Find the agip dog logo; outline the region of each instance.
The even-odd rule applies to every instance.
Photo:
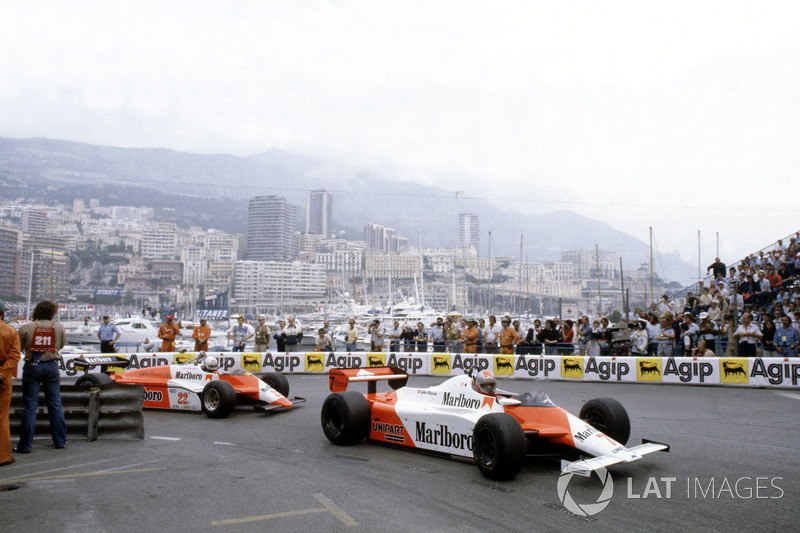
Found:
[[[174,363],[179,364],[185,363],[195,358],[195,353],[175,353],[173,356]]]
[[[748,358],[720,358],[719,360],[720,382],[723,383],[748,383]]]
[[[432,374],[451,374],[451,363],[450,354],[436,354],[432,356]]]
[[[636,363],[636,371],[637,381],[661,381],[662,377],[662,360],[659,358],[637,358]]]
[[[260,355],[256,353],[244,353],[241,357],[241,365],[244,370],[251,372],[261,372],[261,364]]]
[[[369,353],[367,356],[367,367],[380,367],[385,366],[385,360],[386,356],[382,353]]]
[[[506,355],[502,356],[494,356],[494,371],[495,375],[513,375],[514,371],[514,356],[509,356]]]
[[[561,368],[561,378],[570,378],[583,379],[583,358],[579,357],[562,357]]]
[[[311,352],[305,354],[305,372],[321,372],[325,370],[324,359],[324,354],[320,352],[316,353]]]

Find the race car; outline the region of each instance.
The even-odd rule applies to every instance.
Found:
[[[355,444],[365,439],[448,455],[473,459],[484,476],[497,480],[508,479],[519,473],[529,455],[592,456],[574,462],[562,461],[562,471],[590,477],[592,471],[618,463],[638,461],[644,455],[658,451],[669,451],[668,445],[650,441],[629,448],[625,446],[631,433],[628,413],[619,402],[610,398],[599,398],[586,402],[577,417],[554,404],[544,392],[518,394],[497,389],[494,375],[488,370],[453,377],[436,386],[425,388],[407,387],[408,375],[396,367],[374,367],[370,368],[334,369],[329,370],[329,386],[332,392],[324,401],[321,412],[321,424],[326,437],[336,445]],[[346,390],[351,382],[367,382],[368,394]],[[377,381],[387,381],[393,391],[377,393]]]
[[[122,384],[142,385],[144,389],[144,407],[151,408],[202,411],[210,418],[224,418],[230,415],[237,405],[252,405],[261,410],[286,409],[306,400],[298,397],[288,400],[289,384],[285,376],[278,373],[253,374],[242,369],[223,372],[218,369],[218,360],[213,356],[200,351],[197,355],[183,363],[130,370],[123,373],[88,373],[89,368],[124,369],[129,361],[123,357],[111,355],[81,357],[73,360],[76,369],[88,371],[76,380],[76,385],[99,386],[114,382]]]

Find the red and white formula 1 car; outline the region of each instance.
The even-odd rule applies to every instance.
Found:
[[[557,406],[542,392],[518,394],[497,390],[492,372],[486,370],[470,375],[455,376],[432,388],[406,387],[408,375],[394,366],[356,369],[330,369],[329,385],[332,392],[324,402],[321,413],[322,430],[331,442],[341,445],[357,443],[365,439],[474,459],[481,472],[487,477],[500,480],[511,478],[521,470],[527,455],[552,454],[593,457],[575,462],[562,461],[562,471],[588,476],[598,468],[641,459],[643,455],[658,451],[669,451],[669,446],[651,441],[629,448],[625,446],[630,434],[629,416],[621,404],[609,397],[587,401],[577,417]],[[350,382],[368,382],[367,395],[346,390]],[[387,380],[393,392],[376,393],[376,382]]]
[[[253,374],[242,369],[236,369],[229,372],[219,372],[217,358],[200,351],[196,357],[184,363],[136,369],[119,374],[87,373],[76,379],[76,385],[103,385],[113,382],[123,384],[142,385],[144,389],[144,407],[151,408],[202,411],[211,418],[224,418],[231,414],[237,404],[252,405],[261,410],[286,409],[306,400],[301,398],[288,399],[289,383],[284,375],[277,373]],[[127,367],[128,360],[120,356],[85,356],[73,360],[76,368],[80,369],[118,367]]]

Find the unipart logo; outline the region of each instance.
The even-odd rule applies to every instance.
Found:
[[[416,424],[416,440],[432,445],[471,451],[473,447],[473,436],[469,434],[452,433],[448,426],[437,424],[435,429],[428,428],[425,422],[418,422]]]
[[[479,409],[481,406],[481,401],[473,398],[468,398],[462,393],[457,396],[453,396],[451,393],[445,392],[442,399],[442,405],[445,405],[455,407],[461,407],[471,409]]]
[[[391,424],[374,421],[372,425],[372,431],[382,433],[389,435],[403,435],[404,429],[403,425],[397,424]]]
[[[175,379],[198,380],[203,380],[203,375],[198,373],[186,372],[176,371],[174,380]]]

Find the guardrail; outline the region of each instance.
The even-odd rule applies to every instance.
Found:
[[[93,441],[99,438],[110,439],[144,439],[143,406],[143,387],[139,386],[110,384],[102,387],[89,387],[61,384],[61,398],[69,436],[85,435],[88,441]],[[21,387],[15,384],[13,388],[10,410],[10,427],[12,435],[18,434],[23,408]],[[49,435],[49,424],[44,393],[40,392],[37,412],[36,431],[38,435]]]

